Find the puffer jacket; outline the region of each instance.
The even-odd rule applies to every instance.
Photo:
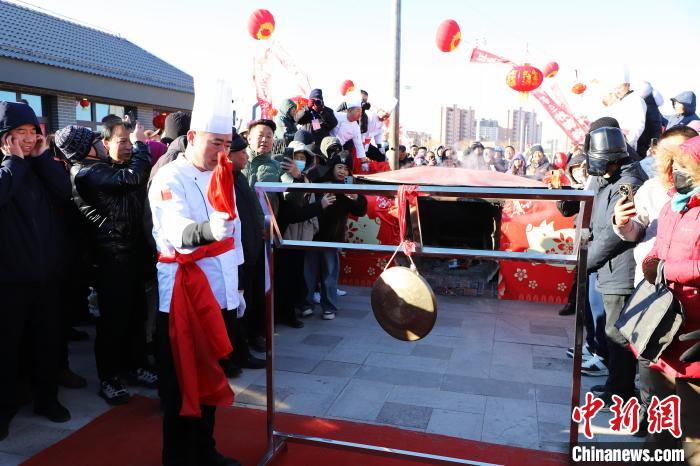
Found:
[[[35,283],[53,279],[65,271],[61,269],[62,255],[67,245],[61,243],[61,222],[57,210],[65,202],[70,200],[71,189],[69,177],[62,164],[53,160],[48,150],[39,157],[4,156],[0,165],[0,283]]]
[[[296,109],[296,103],[290,99],[286,99],[280,104],[279,113],[275,116],[274,121],[276,125],[275,138],[277,139],[284,140],[285,147],[292,141],[297,130],[296,123],[294,119],[294,112]]]
[[[599,176],[592,179],[590,188],[595,194],[591,220],[592,239],[589,247],[587,265],[588,273],[598,272],[597,287],[602,294],[623,295],[630,295],[634,289],[635,263],[633,252],[636,243],[624,241],[614,232],[611,220],[614,214],[614,205],[620,197],[618,192],[621,184],[630,183],[635,191],[648,179],[637,161],[623,166],[612,177],[606,178]]]
[[[695,112],[696,112],[696,96],[694,92],[686,91],[679,94],[670,100],[678,102],[684,105],[684,113],[680,115],[672,115],[667,117],[666,130],[678,126],[686,125],[692,121],[700,119]]]
[[[134,146],[131,160],[125,164],[115,164],[110,161],[84,159],[71,167],[71,180],[73,184],[73,199],[82,214],[91,226],[92,238],[92,245],[99,253],[111,255],[128,255],[145,247],[143,224],[146,187],[151,167],[151,159],[147,146],[139,141]]]
[[[338,125],[338,121],[332,109],[328,107],[324,107],[319,114],[311,109],[307,106],[303,106],[295,115],[295,121],[303,129],[312,133],[316,147],[320,147],[323,139],[330,135],[331,131]],[[320,126],[319,130],[315,130],[312,123],[312,119],[318,119]]]
[[[684,351],[695,344],[696,340],[684,342],[677,340],[680,335],[700,329],[700,203],[695,202],[695,206],[684,212],[674,212],[671,208],[671,203],[667,203],[661,211],[658,219],[656,240],[653,247],[647,257],[657,257],[665,261],[664,268],[664,276],[674,296],[684,305],[685,321],[671,344],[662,354],[657,364],[651,366],[673,376],[683,378],[700,378],[700,362],[686,363],[679,360]]]
[[[271,153],[263,154],[253,151],[249,146],[246,150],[248,155],[248,162],[242,172],[247,178],[249,185],[253,189],[258,181],[265,182],[280,182],[280,178],[282,170],[279,162],[273,159]],[[271,205],[276,214],[279,208],[280,196],[276,193],[268,193]]]

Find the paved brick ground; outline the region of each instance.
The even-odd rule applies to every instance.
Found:
[[[279,328],[275,340],[276,364],[275,378],[278,409],[301,414],[382,424],[475,440],[556,451],[567,451],[571,363],[564,350],[573,343],[573,317],[558,317],[556,306],[526,302],[502,301],[493,299],[440,296],[438,320],[433,332],[422,341],[409,343],[394,340],[383,332],[372,316],[367,289],[348,287],[349,295],[339,300],[341,309],[334,321],[322,321],[318,313],[307,320],[304,329]],[[33,416],[30,407],[23,408],[11,425],[11,436],[0,444],[0,465],[17,465],[33,454],[65,437],[107,410],[108,406],[98,397],[92,342],[71,344],[71,364],[75,371],[88,377],[90,384],[87,390],[62,390],[60,396],[74,416],[68,424],[55,424]],[[245,370],[241,377],[232,380],[238,404],[261,407],[265,405],[265,370]],[[600,441],[633,440],[631,436],[614,434],[606,427],[611,414],[599,414],[595,420],[596,439]],[[583,377],[583,390],[605,379]],[[155,391],[138,390],[142,395],[155,396]]]

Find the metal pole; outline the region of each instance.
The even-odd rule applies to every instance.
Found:
[[[394,67],[393,71],[394,79],[394,97],[397,103],[390,121],[390,146],[394,149],[393,156],[389,159],[389,163],[392,170],[399,169],[399,152],[400,104],[400,63],[401,41],[401,0],[393,0],[393,16],[392,14],[394,37]]]

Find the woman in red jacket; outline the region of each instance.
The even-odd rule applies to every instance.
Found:
[[[658,154],[658,174],[673,194],[672,200],[662,208],[658,221],[658,231],[654,246],[643,264],[645,278],[653,284],[656,278],[659,262],[663,261],[663,277],[676,298],[682,303],[685,313],[685,322],[671,344],[663,353],[657,363],[651,365],[652,394],[662,400],[670,395],[678,395],[680,399],[680,423],[687,464],[700,466],[700,135],[688,140],[679,146],[669,147]]]

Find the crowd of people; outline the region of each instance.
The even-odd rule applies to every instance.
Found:
[[[215,405],[225,404],[231,388],[215,384],[219,372],[234,378],[244,369],[263,369],[266,361],[250,351],[265,351],[266,255],[263,242],[265,213],[274,211],[280,236],[290,240],[345,242],[348,217],[366,215],[367,199],[361,195],[292,192],[270,194],[268,203],[260,199],[253,188],[258,182],[307,183],[342,183],[373,161],[384,161],[391,150],[382,139],[382,128],[392,109],[372,109],[367,92],[349,96],[336,111],[326,106],[321,89],[312,90],[307,104],[286,100],[275,118],[253,120],[239,134],[229,114],[223,117],[196,97],[193,113],[177,112],[167,116],[163,132],[146,130],[139,122],[111,114],[103,119],[101,133],[71,125],[45,138],[32,109],[23,103],[0,102],[0,270],[3,310],[0,314],[0,356],[4,369],[0,389],[0,441],[7,437],[17,409],[30,392],[36,414],[60,423],[70,419],[70,411],[59,402],[58,387],[83,388],[86,380],[69,370],[68,340],[85,337],[72,328],[78,318],[87,319],[90,288],[97,294],[95,357],[101,397],[111,405],[128,403],[133,384],[159,389],[163,410],[163,463],[167,465],[239,465],[216,451],[213,439]],[[653,395],[677,394],[681,400],[681,424],[689,458],[700,459],[700,335],[700,121],[694,113],[695,95],[686,92],[673,100],[677,114],[665,119],[655,118],[659,104],[652,93],[638,96],[623,82],[609,102],[612,115],[592,122],[584,144],[548,160],[540,144],[530,147],[527,157],[508,145],[502,152],[474,143],[465,155],[448,148],[399,147],[399,166],[443,166],[496,171],[545,180],[554,170],[570,180],[571,187],[592,189],[595,194],[587,268],[590,280],[583,373],[609,377],[594,390],[610,409],[615,394],[626,399],[635,396],[635,372],[640,372],[642,402],[647,404]],[[276,252],[274,268],[276,322],[300,329],[320,304],[320,318],[331,321],[338,312],[339,255],[333,250],[304,251],[283,249]],[[664,280],[685,309],[685,324],[657,361],[632,353],[615,325],[637,283]],[[221,167],[233,171],[234,204],[224,211],[212,189]],[[641,132],[629,125],[632,105],[617,114],[614,107],[631,98],[645,113]],[[559,204],[564,215],[576,215],[578,204]],[[213,342],[209,352],[199,353],[202,339]],[[622,186],[633,190],[624,196]]]

